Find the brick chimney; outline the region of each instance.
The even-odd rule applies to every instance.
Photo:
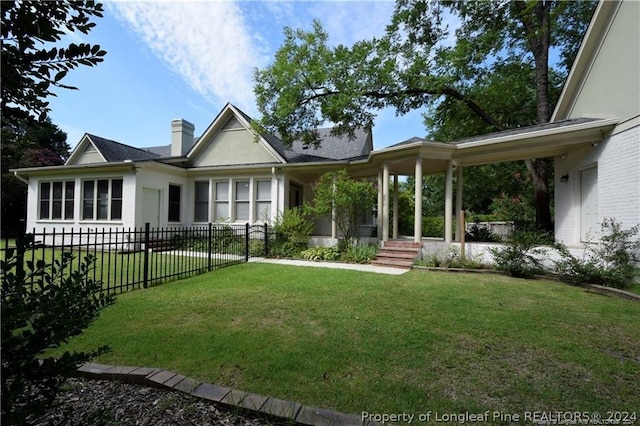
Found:
[[[192,147],[194,143],[194,132],[195,126],[191,123],[183,119],[176,119],[171,121],[172,132],[171,155],[174,156],[185,156]]]

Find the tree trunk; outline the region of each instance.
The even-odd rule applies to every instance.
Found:
[[[529,172],[530,179],[534,190],[536,209],[536,225],[538,229],[549,232],[553,232],[553,223],[550,210],[550,199],[548,179],[549,177],[548,163],[543,159],[535,159],[531,160],[525,160],[525,164]]]
[[[525,30],[529,48],[534,57],[536,78],[536,88],[537,124],[547,123],[550,118],[548,65],[551,27],[550,29],[550,10],[552,1],[538,1],[535,7],[533,15],[529,15],[523,2],[512,2],[514,6],[520,15],[520,19]],[[553,225],[550,208],[550,200],[548,176],[548,163],[543,159],[524,160],[530,176],[535,196],[536,224],[537,228],[544,231],[553,232]]]

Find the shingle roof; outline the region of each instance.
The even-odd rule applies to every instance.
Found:
[[[370,130],[361,128],[356,130],[354,137],[351,141],[347,136],[335,136],[331,135],[331,128],[321,128],[317,130],[322,141],[319,147],[307,146],[306,148],[301,141],[296,141],[290,146],[286,146],[282,140],[275,135],[268,133],[260,134],[268,144],[272,146],[281,157],[285,158],[288,163],[313,162],[344,160],[349,160],[367,157],[372,149],[372,145],[368,143],[370,138]],[[242,114],[245,119],[249,122],[254,121],[250,116],[235,106],[233,107]]]
[[[547,130],[559,128],[596,121],[600,119],[592,118],[580,117],[582,118],[577,118],[529,126],[516,128],[503,131],[480,135],[462,139],[452,142],[454,145],[465,143],[485,140],[509,136],[513,136]]]
[[[144,150],[158,155],[162,158],[172,157],[171,156],[171,146],[170,144],[168,145],[161,146],[157,146],[142,148],[140,148]]]
[[[127,160],[135,161],[159,158],[158,154],[145,150],[127,145],[91,134],[87,134],[87,135],[91,141],[104,157],[107,162],[121,162]]]
[[[366,158],[372,149],[370,134],[370,129],[357,129],[354,138],[350,139],[346,136],[331,136],[331,128],[323,128],[317,130],[322,141],[320,147],[304,146],[301,141],[295,141],[291,146],[287,146],[275,135],[267,133],[261,135],[268,144],[288,163],[329,162],[334,161]],[[171,145],[155,146],[143,148],[137,148],[111,140],[88,134],[88,136],[108,162],[121,162],[125,160],[130,160],[134,161],[152,159],[163,159],[171,157]],[[249,123],[254,119],[236,107],[234,107]]]
[[[371,151],[371,147],[368,143],[370,134],[369,130],[361,128],[356,130],[354,138],[350,140],[347,136],[337,136],[331,135],[331,128],[322,128],[317,130],[322,143],[317,147],[309,146],[305,147],[301,141],[295,141],[289,149],[296,153],[300,153],[335,160],[343,160],[363,157],[368,155]]]

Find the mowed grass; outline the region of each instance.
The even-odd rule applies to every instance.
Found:
[[[416,271],[397,276],[328,269],[249,263],[119,296],[114,306],[106,308],[97,322],[65,349],[83,350],[108,343],[114,351],[95,361],[109,364],[160,367],[207,382],[345,412],[424,413],[430,410],[453,413],[492,410],[514,413],[539,410],[576,411],[639,410],[640,404],[640,303],[588,293],[582,289],[552,282],[520,280],[498,275],[456,274]]]

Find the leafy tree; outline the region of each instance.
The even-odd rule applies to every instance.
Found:
[[[50,122],[46,116],[49,110],[47,98],[55,95],[53,88],[77,89],[62,82],[68,71],[81,66],[93,66],[101,62],[106,53],[99,45],[79,44],[72,43],[65,47],[57,46],[66,33],[78,31],[87,34],[95,25],[90,19],[102,16],[103,9],[101,4],[90,1],[25,1],[15,0],[0,2],[1,18],[0,36],[2,77],[0,106],[2,113],[1,123],[2,131],[2,231],[16,230],[18,219],[24,218],[26,185],[7,173],[11,168],[62,164],[68,155],[69,147],[66,143],[66,135]]]
[[[67,342],[72,337],[78,335],[96,319],[100,310],[114,301],[113,297],[101,292],[101,283],[90,279],[93,257],[89,254],[76,270],[71,271],[72,254],[67,252],[51,266],[41,260],[24,262],[25,244],[19,239],[16,250],[9,249],[4,260],[0,261],[2,273],[1,303],[2,315],[1,329],[2,351],[2,424],[19,424],[26,423],[30,415],[37,415],[51,404],[65,377],[72,373],[79,365],[108,350],[105,346],[89,352],[65,352],[60,358],[44,357],[45,352]],[[25,272],[23,263],[28,264]]]
[[[361,219],[363,213],[370,210],[376,200],[377,192],[371,181],[351,179],[348,173],[344,168],[336,172],[325,173],[318,179],[314,186],[314,197],[312,205],[308,206],[309,211],[316,216],[325,216],[333,214],[340,236],[339,248],[345,248],[358,238],[358,230]]]
[[[2,66],[2,96],[1,105],[3,116],[13,120],[18,118],[37,117],[43,120],[48,110],[47,96],[55,96],[50,86],[72,89],[76,87],[64,85],[61,81],[69,71],[81,65],[93,66],[102,61],[106,52],[97,45],[71,43],[66,47],[47,46],[47,43],[58,43],[66,33],[77,31],[87,34],[96,24],[90,21],[93,16],[102,17],[103,8],[101,4],[90,1],[67,1],[47,2],[14,0],[1,2],[2,22],[1,36],[2,50],[1,58]]]
[[[9,168],[16,168],[38,166],[52,166],[64,164],[69,154],[69,147],[66,141],[66,134],[55,125],[53,125],[47,116],[42,122],[24,119],[16,121],[16,125],[2,127],[2,180],[1,194],[2,204],[1,208],[2,226],[2,232],[23,232],[22,225],[18,222],[26,216],[26,184],[9,172]]]
[[[335,133],[352,135],[356,128],[373,124],[375,110],[392,106],[399,115],[421,107],[442,113],[427,123],[448,134],[458,123],[456,115],[465,115],[454,138],[507,129],[514,126],[548,122],[559,84],[567,73],[595,6],[595,2],[515,1],[484,2],[399,0],[386,35],[379,39],[357,42],[352,46],[329,47],[327,34],[316,21],[311,32],[285,28],[285,41],[271,65],[255,73],[258,108],[262,112],[261,128],[280,133],[287,144],[298,138],[308,144],[321,144],[318,133],[313,131],[327,120],[336,124]],[[539,228],[552,229],[549,202],[549,163],[542,158],[524,161],[531,180],[536,202],[536,218]],[[444,18],[445,11],[460,19],[461,24],[455,33],[457,40],[454,46],[446,46],[444,42],[449,34]],[[558,49],[560,60],[556,69],[550,69],[549,54],[552,49]]]

